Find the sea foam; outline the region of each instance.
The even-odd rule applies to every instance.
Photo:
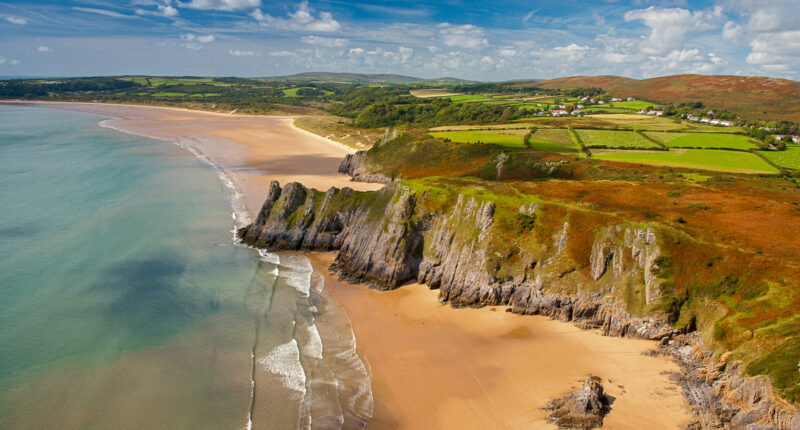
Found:
[[[306,376],[303,368],[300,363],[300,351],[296,340],[293,339],[276,347],[265,356],[259,359],[258,362],[267,371],[276,375],[280,376],[285,386],[304,395],[306,391],[305,387],[306,381]]]

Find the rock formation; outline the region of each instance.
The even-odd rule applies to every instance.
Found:
[[[544,409],[548,411],[547,422],[557,425],[561,429],[571,429],[588,430],[602,426],[604,417],[609,412],[609,401],[605,394],[599,377],[589,376],[584,384],[583,388],[572,392],[563,397],[552,400]]]

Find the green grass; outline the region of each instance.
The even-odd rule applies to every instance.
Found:
[[[637,133],[630,131],[584,130],[576,130],[587,147],[591,147],[604,146],[610,148],[657,148],[657,145],[649,141]]]
[[[499,133],[487,131],[477,131],[479,130],[464,131],[431,132],[430,135],[439,138],[445,138],[458,143],[475,143],[479,142],[490,143],[512,147],[523,147],[523,135],[528,132],[522,128],[518,130],[510,130],[505,133]]]
[[[635,111],[643,110],[649,107],[657,108],[661,106],[660,105],[650,102],[638,100],[633,101],[629,101],[615,102],[610,103],[611,107],[632,110],[637,110]]]
[[[222,94],[220,93],[198,93],[188,96],[191,97],[195,98],[208,97],[214,97],[219,96]]]
[[[153,93],[152,96],[155,97],[183,97],[187,95],[187,93],[173,92],[161,92],[157,93]]]
[[[796,145],[788,144],[786,151],[760,151],[759,153],[771,162],[781,167],[792,169],[800,170],[800,145]]]
[[[676,133],[648,132],[647,135],[656,140],[663,143],[669,147],[676,148],[722,148],[742,150],[748,150],[756,148],[756,145],[746,136],[732,134],[714,133]]]
[[[493,101],[493,99],[488,97],[484,95],[460,95],[458,96],[452,96],[448,97],[455,102],[477,102],[479,101],[483,102],[488,101]]]
[[[684,150],[686,151],[652,152],[641,152],[629,151],[598,153],[594,154],[595,159],[678,167],[695,168],[716,171],[739,173],[767,173],[771,174],[778,173],[776,169],[754,154],[743,152],[697,149]]]
[[[547,128],[538,128],[532,137],[536,140],[556,143],[565,146],[578,148],[567,129]]]

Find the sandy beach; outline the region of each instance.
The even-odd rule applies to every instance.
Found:
[[[496,429],[555,428],[545,423],[542,407],[551,399],[579,387],[588,374],[602,377],[607,393],[614,398],[604,429],[675,429],[688,421],[688,406],[677,385],[671,382],[668,373],[679,369],[667,358],[642,355],[656,346],[654,342],[612,338],[543,317],[512,315],[503,308],[453,309],[438,302],[436,292],[415,283],[390,292],[379,292],[360,285],[342,284],[326,271],[334,255],[316,252],[309,255],[317,270],[326,274],[326,290],[337,299],[347,313],[356,336],[359,352],[370,365],[375,406],[369,429]],[[246,199],[247,211],[252,215],[261,207],[269,180],[298,181],[318,189],[348,186],[358,190],[378,189],[380,185],[349,182],[349,177],[337,173],[338,162],[351,149],[294,127],[292,117],[239,116],[161,108],[89,104],[60,104],[52,106],[114,117],[106,125],[132,133],[168,141],[180,140],[204,153],[231,173]]]
[[[377,190],[381,185],[355,182],[351,182],[349,177],[338,173],[339,162],[347,154],[355,150],[339,143],[298,128],[293,125],[295,117],[279,116],[236,115],[158,107],[84,103],[56,103],[34,102],[33,105],[91,113],[111,117],[104,125],[126,132],[155,139],[189,145],[202,153],[224,168],[236,185],[244,194],[247,212],[254,218],[264,200],[269,182],[277,179],[282,185],[292,181],[298,181],[309,187],[325,190],[331,187],[350,187],[357,190]]]

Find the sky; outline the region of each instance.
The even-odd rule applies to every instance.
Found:
[[[800,0],[664,0],[522,1],[500,0],[467,2],[459,0],[388,1],[330,0],[287,1],[253,0],[22,0],[0,2],[0,76],[89,76],[129,74],[262,77],[312,71],[401,74],[429,78],[449,76],[483,81],[609,74],[640,78],[686,73],[756,75],[800,79]]]

